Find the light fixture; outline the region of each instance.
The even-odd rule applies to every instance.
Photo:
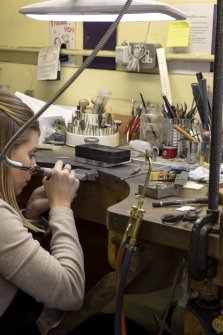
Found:
[[[86,21],[90,22],[111,21],[111,22],[115,21],[123,6],[124,2],[123,0],[52,0],[36,3],[20,8],[19,12],[35,19],[53,21]],[[130,6],[123,17],[121,21],[159,21],[182,20],[187,19],[184,13],[178,9],[168,4],[153,0],[133,0]]]
[[[127,13],[131,17],[134,13],[134,19],[136,19],[135,14],[143,13],[144,17],[143,21],[154,21],[173,20],[178,19],[183,20],[186,18],[183,12],[169,5],[153,0],[126,0],[126,3],[119,3],[125,0],[51,0],[20,8],[20,13],[28,15],[29,14],[43,14],[46,20],[55,20],[53,17],[49,18],[46,14],[61,14],[58,18],[61,22],[62,20],[69,21],[71,17],[66,15],[75,13],[83,19],[78,21],[85,21],[84,18],[86,14],[88,18],[93,14],[94,19],[90,21],[101,21],[96,18],[95,14],[99,15],[104,22],[107,14],[114,15],[114,20],[106,32],[96,46],[92,52],[83,63],[68,80],[45,104],[33,117],[21,127],[8,142],[0,155],[0,160],[10,167],[32,171],[39,172],[39,167],[34,168],[30,166],[25,166],[21,163],[10,160],[7,154],[13,146],[15,142],[26,129],[46,111],[64,92],[79,76],[90,64],[96,56],[98,52],[102,49],[116,29],[119,23]],[[64,20],[62,19],[62,14],[66,14]],[[155,14],[155,17],[150,17],[149,14]],[[46,172],[43,167],[41,174]],[[167,18],[163,19],[166,14]],[[163,14],[160,16],[157,14]],[[73,18],[72,20],[78,20]]]

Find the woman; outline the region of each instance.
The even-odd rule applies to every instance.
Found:
[[[54,327],[61,321],[64,311],[79,310],[83,303],[85,278],[83,254],[76,229],[71,205],[80,184],[68,163],[64,166],[62,161],[57,161],[53,169],[52,176],[48,179],[43,177],[43,185],[32,193],[25,209],[20,210],[16,198],[31,179],[31,172],[6,166],[1,160],[0,165],[0,295],[0,334],[9,335],[25,335],[46,334],[48,330]],[[1,152],[10,139],[17,131],[33,114],[29,107],[13,94],[3,89],[0,93],[0,122],[1,126],[0,139],[0,148]],[[38,123],[36,120],[18,139],[8,154],[9,158],[25,165],[36,165],[35,156],[37,150],[40,132]],[[50,252],[42,248],[36,236],[44,235],[40,216],[49,209],[48,229],[51,233],[50,246]]]

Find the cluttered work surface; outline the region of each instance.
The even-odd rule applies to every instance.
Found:
[[[85,194],[83,204],[81,195],[78,204],[78,209],[75,214],[100,223],[106,224],[109,231],[123,234],[127,225],[132,206],[137,205],[139,194],[139,187],[144,184],[148,167],[147,162],[141,163],[133,160],[115,166],[107,167],[90,165],[85,163],[76,161],[74,148],[65,145],[56,150],[38,150],[37,159],[38,164],[42,166],[52,166],[56,160],[61,159],[66,163],[70,163],[75,169],[81,169],[98,172],[98,177],[94,183],[85,183]],[[207,202],[202,203],[208,196],[208,183],[197,183],[198,187],[192,188],[183,188],[176,190],[176,195],[158,199],[157,193],[154,198],[145,197],[143,203],[144,214],[139,235],[139,239],[149,241],[183,250],[188,250],[190,243],[190,234],[194,222],[181,217],[175,222],[162,222],[163,216],[169,214],[179,216],[179,214],[185,216],[185,212],[178,211],[182,205],[189,205],[193,212],[199,217],[206,215],[207,211]],[[208,256],[218,259],[220,258],[219,245],[219,235],[211,233],[208,237]],[[111,201],[100,195],[101,186],[107,188],[111,192]],[[158,161],[153,163],[153,171],[160,171],[163,161],[160,165]],[[192,201],[187,204],[180,204],[175,201],[188,200]],[[173,205],[165,206],[168,201],[176,202]],[[90,198],[92,186],[94,196]],[[103,212],[104,207],[104,215],[99,216],[98,212]],[[88,218],[88,208],[91,208]],[[96,210],[101,207],[101,211]],[[112,196],[115,192],[115,197]]]

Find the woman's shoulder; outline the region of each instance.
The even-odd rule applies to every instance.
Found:
[[[2,230],[4,226],[7,227],[8,230],[11,225],[9,224],[13,222],[14,228],[17,224],[17,227],[19,227],[23,226],[22,221],[20,217],[14,208],[4,200],[0,199],[0,214],[1,212],[0,218],[0,222],[1,228]]]
[[[0,200],[0,205],[1,213],[3,212],[1,211],[7,210],[5,211],[10,211],[15,214],[17,214],[17,213],[13,207],[5,201],[1,199]]]
[[[5,245],[9,245],[14,243],[24,234],[26,235],[28,231],[27,230],[23,225],[22,221],[15,209],[6,202],[0,199],[0,228],[1,232],[0,237],[0,253],[3,246],[3,249]]]

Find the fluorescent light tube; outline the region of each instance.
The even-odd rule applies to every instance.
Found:
[[[51,21],[86,21],[97,22],[114,21],[118,15],[124,4],[124,0],[51,0],[30,5],[20,8],[19,12],[32,18]],[[170,5],[154,0],[133,0],[125,15],[123,16],[122,21],[158,21],[181,20],[186,19],[186,15],[178,9]]]

